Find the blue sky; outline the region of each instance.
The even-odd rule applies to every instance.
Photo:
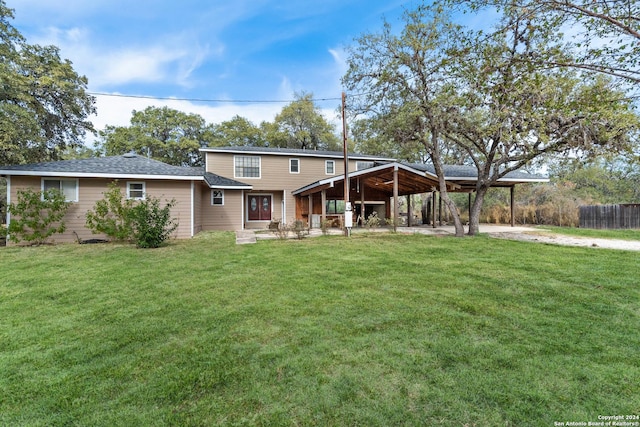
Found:
[[[383,0],[326,0],[314,1],[292,0],[182,0],[178,1],[152,0],[6,0],[8,7],[15,10],[14,26],[32,43],[57,45],[61,50],[61,56],[72,61],[76,71],[88,78],[90,92],[158,97],[261,101],[268,100],[292,100],[295,92],[312,92],[315,98],[339,98],[342,90],[340,80],[346,69],[345,47],[364,32],[378,32],[384,19],[399,27],[403,10],[415,8],[421,1]],[[127,125],[133,109],[140,110],[150,105],[165,106],[202,115],[210,123],[217,123],[238,114],[258,124],[261,120],[272,120],[285,103],[194,102],[179,100],[158,100],[97,96],[98,115],[91,118],[98,130],[107,125]],[[333,118],[339,100],[318,102],[328,118]]]

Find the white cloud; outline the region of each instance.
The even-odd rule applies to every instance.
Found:
[[[121,126],[129,126],[133,110],[141,111],[150,106],[161,107],[165,106],[183,112],[201,115],[209,123],[219,123],[230,119],[237,115],[244,117],[257,125],[263,121],[273,121],[276,115],[282,108],[282,104],[277,103],[243,104],[223,103],[215,106],[194,102],[179,100],[156,100],[152,99],[114,96],[107,96],[99,95],[96,104],[98,116],[91,118],[96,130],[103,130],[106,125]]]
[[[79,74],[87,76],[92,90],[100,90],[100,88],[136,82],[149,83],[163,82],[183,86],[191,86],[190,78],[193,72],[212,54],[220,57],[224,51],[224,45],[219,44],[201,46],[189,34],[173,35],[166,35],[161,43],[149,45],[129,45],[123,48],[108,46],[101,46],[93,41],[93,34],[87,28],[75,27],[65,29],[54,27],[47,27],[43,34],[33,38],[33,43],[45,45],[55,45],[60,48],[62,57],[70,59],[74,63],[74,68]]]

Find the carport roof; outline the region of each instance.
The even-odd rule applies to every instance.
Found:
[[[438,190],[438,180],[433,165],[427,164],[412,164],[392,162],[382,164],[366,169],[349,173],[349,179],[360,178],[370,180],[370,185],[389,193],[393,193],[393,172],[397,167],[398,173],[398,195],[416,194]],[[449,191],[474,191],[477,180],[477,170],[471,166],[445,165],[444,169]],[[541,175],[531,174],[518,171],[508,173],[505,177],[501,178],[495,186],[510,187],[520,183],[533,182],[548,182],[548,178]],[[293,191],[293,195],[305,196],[331,187],[335,187],[337,183],[344,181],[344,174],[334,177],[323,179]]]

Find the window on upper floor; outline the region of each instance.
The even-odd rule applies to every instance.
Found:
[[[53,190],[57,190],[61,191],[64,195],[67,202],[78,202],[78,180],[74,179],[42,178],[42,191]]]
[[[127,182],[127,199],[144,200],[145,198],[146,190],[146,186],[144,182]]]
[[[224,190],[212,190],[211,193],[211,205],[216,206],[223,206],[224,204]]]
[[[261,178],[261,160],[260,156],[234,156],[234,171],[236,178]]]
[[[300,173],[300,160],[298,159],[289,159],[289,167],[290,173],[295,174]]]
[[[334,175],[335,173],[335,161],[331,160],[327,160],[326,162],[325,160],[325,173],[328,175]]]

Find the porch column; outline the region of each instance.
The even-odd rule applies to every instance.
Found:
[[[323,224],[326,220],[326,191],[324,188],[321,192],[321,220]]]
[[[511,221],[511,227],[515,227],[515,208],[514,193],[515,185],[510,187],[510,201]]]
[[[308,197],[308,221],[309,229],[313,228],[312,222],[313,204],[313,194],[309,194]]]
[[[438,201],[439,204],[438,209],[438,215],[439,224],[441,227],[442,223],[442,201],[441,194]]]
[[[472,196],[471,198],[472,193],[470,191],[468,194],[468,209],[469,221],[468,221],[470,224],[471,210]]]
[[[411,199],[411,195],[407,195],[407,227],[411,227],[412,212]]]
[[[365,205],[364,186],[364,180],[360,182],[360,206],[361,210],[360,217],[360,226],[364,226],[366,218],[365,217]]]
[[[394,209],[394,219],[393,217],[394,224],[398,224],[397,223],[399,217],[398,194],[398,167],[394,165],[393,178],[393,187]]]

